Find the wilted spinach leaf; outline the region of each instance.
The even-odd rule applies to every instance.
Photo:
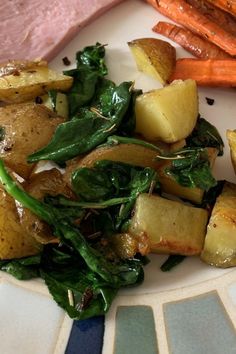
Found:
[[[161,265],[160,269],[164,272],[172,270],[172,269],[178,265],[183,262],[186,257],[187,256],[179,255],[170,255],[165,262]]]
[[[0,261],[0,269],[10,274],[16,278],[20,280],[26,280],[34,278],[39,277],[40,272],[39,270],[41,258],[41,255],[35,255],[37,256],[32,256],[24,258],[18,259],[8,260],[4,260]]]
[[[202,117],[199,117],[197,121],[196,125],[193,131],[190,136],[186,138],[186,142],[188,147],[214,147],[218,149],[219,153],[218,153],[220,156],[223,155],[223,151],[224,145],[223,141],[218,131],[215,126],[214,126]]]
[[[99,90],[94,99],[94,103],[91,108],[82,109],[79,119],[75,118],[58,126],[52,139],[47,146],[29,156],[28,159],[29,162],[35,162],[39,160],[50,160],[62,163],[78,155],[89,151],[106,140],[107,137],[117,130],[129,106],[131,95],[130,89],[133,83],[128,82],[124,82],[117,86],[105,82]]]
[[[92,46],[85,47],[82,51],[78,51],[76,55],[76,62],[77,66],[76,69],[69,70],[64,72],[64,74],[73,77],[73,84],[67,95],[69,106],[69,117],[71,118],[78,113],[78,109],[83,106],[88,105],[92,99],[95,93],[97,84],[99,79],[100,78],[107,74],[107,69],[105,63],[105,50],[104,46],[97,42],[96,45]]]
[[[81,168],[76,170],[72,175],[72,186],[74,191],[82,200],[79,201],[80,205],[85,201],[93,202],[93,208],[96,201],[98,208],[100,203],[104,206],[110,207],[112,201],[120,200],[120,204],[122,204],[122,208],[116,216],[116,227],[118,230],[121,225],[129,216],[137,197],[141,193],[148,192],[152,184],[155,183],[156,187],[158,186],[157,176],[155,171],[150,168],[143,168],[122,163],[103,160],[97,162],[93,168]],[[89,207],[89,203],[88,203],[83,206]]]
[[[108,309],[111,301],[116,292],[120,287],[134,285],[143,280],[143,271],[142,264],[138,259],[126,260],[120,260],[115,263],[106,258],[96,249],[91,246],[84,237],[78,227],[75,226],[67,215],[63,215],[59,208],[40,201],[31,196],[18,186],[6,170],[2,160],[0,160],[0,181],[8,193],[16,200],[54,228],[55,235],[59,238],[64,247],[70,250],[70,258],[57,251],[50,260],[43,252],[44,261],[42,261],[40,271],[56,301],[69,312],[72,317],[80,318],[103,313]],[[68,307],[64,302],[66,295],[66,288],[68,301],[68,290],[74,291],[77,297],[78,303],[83,305],[78,307],[79,313]],[[88,287],[93,295],[91,300],[91,304],[88,308],[83,309],[84,298]],[[55,270],[51,264],[57,262],[58,269]],[[72,271],[73,277],[69,276]],[[73,266],[77,264],[76,268]]]
[[[200,188],[204,190],[208,190],[212,187],[214,187],[217,183],[211,172],[210,164],[209,162],[207,150],[203,148],[186,148],[182,150],[175,152],[171,154],[161,155],[158,156],[158,159],[165,159],[170,161],[170,166],[165,169],[165,173],[175,179],[180,185],[191,188],[196,187]]]

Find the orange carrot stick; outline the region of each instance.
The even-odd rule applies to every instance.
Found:
[[[236,55],[236,37],[231,34],[227,32],[215,23],[209,20],[202,14],[198,10],[194,8],[183,0],[145,0],[149,3],[155,7],[159,12],[168,17],[172,20],[186,27],[202,36],[221,48],[231,55],[233,56]]]
[[[207,1],[203,0],[185,0],[187,3],[191,5],[199,11],[204,15],[210,20],[218,24],[222,28],[228,32],[229,32],[235,36],[236,36],[236,19],[230,14],[213,5],[214,1],[212,4]]]
[[[212,43],[207,41],[196,34],[189,30],[170,23],[161,21],[157,23],[158,24],[153,27],[153,31],[162,35],[172,40],[180,45],[185,49],[195,56],[199,58],[207,59],[212,58],[216,58],[220,59],[232,57],[227,53]]]
[[[200,59],[184,58],[176,60],[176,65],[175,70],[171,76],[169,80],[171,82],[177,79],[185,80],[190,78],[196,81],[199,86],[220,87],[236,87],[236,59]]]
[[[220,8],[225,11],[233,15],[234,16],[236,16],[236,1],[234,0],[206,0],[211,3],[215,6]]]

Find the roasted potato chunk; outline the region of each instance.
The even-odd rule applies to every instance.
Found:
[[[47,62],[43,61],[11,61],[4,64],[0,64],[0,101],[8,103],[17,103],[31,100],[37,96],[43,95],[49,90],[55,89],[56,90],[66,91],[72,86],[73,78],[54,71],[48,68]]]
[[[136,131],[149,140],[159,139],[167,143],[173,143],[186,138],[192,131],[197,122],[198,112],[198,95],[196,82],[192,80],[184,80],[186,81],[177,80],[170,85],[163,88],[150,91],[138,96],[135,104],[136,122]]]
[[[158,253],[189,255],[196,255],[200,254],[203,246],[206,231],[206,227],[208,218],[208,214],[206,210],[200,208],[196,208],[179,202],[163,198],[156,195],[140,194],[136,200],[135,211],[130,223],[129,233],[136,235],[139,239],[142,235],[146,235],[151,252]],[[196,224],[196,228],[192,226]]]
[[[57,115],[44,106],[31,103],[23,103],[21,104],[16,104],[0,107],[0,126],[1,130],[0,151],[0,157],[5,161],[8,166],[23,178],[27,179],[31,172],[35,164],[27,164],[27,156],[46,145],[51,139],[57,125],[63,122],[63,119],[56,116]]]
[[[15,201],[12,197],[7,194],[4,189],[0,183],[0,259],[6,259],[19,258],[28,256],[36,254],[40,252],[41,246],[31,235],[25,232],[20,222],[19,216],[17,212]]]
[[[42,200],[46,195],[50,195],[54,196],[59,194],[64,195],[69,198],[73,198],[73,194],[69,187],[64,182],[61,172],[54,168],[49,170],[42,171],[33,175],[26,181],[23,184],[25,191],[37,199]],[[29,210],[20,206],[18,206],[19,217],[21,225],[25,233],[30,235],[35,238],[38,242],[46,244],[52,242],[57,242],[55,235],[53,235],[50,227]]]
[[[165,41],[159,39],[153,38],[140,38],[127,43],[135,60],[138,70],[143,72],[148,75],[158,80],[160,83],[165,84],[168,80],[174,70],[176,61],[176,50],[172,45]]]
[[[227,129],[226,134],[228,141],[230,149],[230,152],[232,164],[234,168],[235,174],[236,172],[236,130],[228,130]]]
[[[123,259],[133,258],[138,251],[139,253],[139,246],[137,241],[135,237],[134,236],[127,233],[122,233],[124,234],[116,234],[112,236],[111,241],[112,246],[119,257]]]
[[[224,187],[214,206],[208,226],[203,250],[201,254],[201,259],[208,264],[223,268],[234,266],[236,266],[236,185],[232,183],[226,182]]]
[[[104,160],[108,160],[126,163],[137,166],[146,167],[150,167],[156,170],[164,162],[160,161],[156,161],[155,158],[159,151],[152,149],[139,145],[135,144],[119,144],[117,145],[97,148],[83,158],[76,158],[70,161],[67,166],[64,176],[65,180],[70,184],[70,180],[71,174],[75,169],[82,167],[92,167],[97,161]]]

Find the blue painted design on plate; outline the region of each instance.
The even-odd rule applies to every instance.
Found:
[[[114,354],[157,354],[158,352],[157,342],[153,312],[152,307],[144,305],[137,305],[135,306],[120,306],[117,308],[116,319],[116,324],[115,343]]]
[[[164,317],[168,342],[171,354],[236,354],[236,332],[230,319],[216,290],[208,293],[174,302],[168,303],[164,305]]]
[[[104,316],[96,317],[84,320],[74,321],[73,324],[70,336],[65,353],[66,354],[101,354],[102,350],[103,343],[104,327]]]

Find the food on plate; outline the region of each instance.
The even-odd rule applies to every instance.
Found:
[[[52,90],[53,91],[49,91],[49,93],[43,96],[37,98],[40,102],[50,109],[54,111],[57,115],[66,119],[68,119],[69,115],[69,109],[68,100],[66,94]]]
[[[207,227],[207,232],[203,249],[201,255],[201,259],[205,262],[215,266],[224,268],[236,265],[236,195],[236,185],[228,182],[224,186],[222,192],[217,199],[211,215],[209,223]]]
[[[98,43],[94,46],[86,47],[84,51],[78,51],[76,59],[77,65],[76,69],[68,70],[66,74],[73,77],[73,84],[67,95],[69,107],[69,119],[65,123],[58,126],[50,142],[44,147],[28,157],[28,161],[32,163],[42,160],[50,160],[62,163],[77,156],[88,152],[103,142],[118,129],[123,129],[121,125],[125,126],[127,131],[132,130],[135,122],[133,108],[136,96],[140,94],[140,90],[132,90],[133,82],[123,82],[117,85],[110,80],[103,78],[107,73],[107,69],[104,61],[105,51],[105,46]],[[127,124],[125,121],[126,116]]]
[[[176,51],[174,47],[170,44],[165,41],[159,39],[151,38],[140,38],[127,42],[139,70],[151,76],[159,81],[163,84],[167,82],[170,76],[174,69],[176,60]]]
[[[29,59],[42,58],[48,60],[52,60],[70,41],[81,29],[106,11],[122,1],[123,0],[92,0],[88,1],[80,0],[57,0],[53,2],[42,0],[27,1],[15,0],[2,2],[0,16],[0,41],[3,49],[0,54],[0,62],[8,61],[10,59]]]
[[[179,184],[176,180],[170,173],[171,167],[171,161],[166,160],[158,169],[158,176],[162,191],[167,193],[193,202],[197,204],[201,204],[203,200],[204,194],[204,189],[197,186],[190,188],[186,186]],[[215,148],[207,148],[208,160],[212,170],[214,165],[216,158],[218,154],[218,150]],[[201,173],[199,169],[199,174]]]
[[[214,4],[214,6],[218,7],[223,10],[230,13],[231,14],[236,17],[236,5],[234,0],[206,0],[209,2],[213,4]]]
[[[236,174],[236,130],[229,130],[229,128],[226,132],[227,139],[229,144],[231,157],[232,164],[234,168]]]
[[[149,147],[130,143],[120,143],[116,145],[108,145],[99,147],[93,150],[88,154],[85,157],[72,159],[67,165],[64,176],[65,180],[70,184],[70,178],[71,174],[76,168],[83,167],[93,167],[97,161],[106,160],[117,161],[137,166],[146,167],[150,167],[154,169],[158,169],[163,162],[159,161],[155,159],[160,149],[156,146]]]
[[[199,10],[204,15],[209,19],[216,23],[226,30],[234,35],[236,35],[236,19],[232,16],[233,15],[222,10],[218,7],[216,5],[216,1],[212,1],[212,3],[209,2],[211,1],[205,0],[186,0],[186,2]]]
[[[16,103],[28,101],[46,93],[49,90],[54,90],[67,91],[71,86],[73,81],[71,77],[61,74],[50,69],[45,61],[39,61],[10,61],[0,65],[0,101],[10,103]]]
[[[0,259],[11,259],[29,256],[34,255],[39,253],[42,247],[30,234],[24,232],[23,228],[19,221],[19,217],[14,199],[6,192],[4,188],[0,184]]]
[[[197,121],[198,113],[198,95],[195,81],[191,80],[181,81],[174,81],[171,85],[144,93],[137,97],[135,106],[136,118],[136,131],[141,134],[147,139],[159,139],[168,143],[172,143],[185,138],[191,133]]]
[[[218,87],[236,87],[236,59],[205,59],[185,58],[177,59],[175,69],[169,80],[172,81],[180,79],[182,80],[191,79],[196,81],[199,86]]]
[[[145,0],[149,3],[158,11],[165,16],[176,22],[181,25],[202,36],[219,47],[224,50],[232,56],[236,55],[236,39],[234,35],[228,32],[218,24],[210,20],[198,10],[183,0]]]
[[[73,194],[70,188],[65,184],[62,173],[56,168],[53,168],[49,170],[44,170],[40,172],[32,174],[22,185],[25,191],[37,199],[42,200],[48,195],[54,196],[60,194],[73,199]],[[20,221],[23,231],[23,233],[31,235],[38,242],[42,244],[53,242],[59,242],[55,234],[54,236],[49,226],[29,210],[18,205],[19,223]]]
[[[0,156],[11,169],[23,178],[28,178],[34,166],[34,164],[27,163],[27,156],[47,144],[53,135],[57,125],[63,122],[63,118],[59,117],[51,110],[42,105],[31,103],[21,103],[19,104],[11,104],[1,107],[0,108],[1,142],[0,140]]]
[[[144,266],[150,251],[175,255],[175,265],[186,255],[199,255],[202,251],[208,219],[222,185],[213,177],[212,168],[215,157],[223,154],[223,142],[216,128],[199,115],[198,108],[198,94],[194,80],[178,81],[161,89],[146,93],[134,88],[133,82],[124,82],[117,84],[106,77],[105,46],[98,43],[76,52],[76,68],[64,72],[74,83],[61,97],[59,90],[48,90],[47,97],[38,97],[35,103],[6,104],[1,110],[3,124],[0,131],[3,144],[7,138],[15,143],[9,147],[12,155],[10,160],[4,148],[0,161],[0,177],[3,207],[0,211],[0,220],[12,215],[12,220],[18,222],[12,238],[18,237],[16,242],[21,242],[22,237],[27,238],[27,249],[24,242],[12,247],[12,239],[5,243],[6,253],[0,254],[0,268],[20,279],[31,279],[40,276],[45,282],[52,296],[71,318],[80,319],[106,314],[119,289],[140,284],[144,278]],[[38,172],[39,165],[44,160],[53,162],[49,170]],[[148,121],[151,134],[139,129],[141,120]],[[21,124],[19,129],[14,129],[14,141],[10,128],[19,120]],[[186,204],[187,193],[177,194],[182,187],[189,190],[189,200]],[[142,114],[148,107],[153,107],[148,117]],[[7,211],[6,196],[11,203],[12,211]],[[15,172],[25,180],[18,184]],[[171,188],[167,189],[167,177],[172,181]],[[9,234],[4,232],[3,240]],[[176,252],[180,258],[176,262]],[[164,113],[169,122],[165,122]],[[143,107],[138,112],[138,105]]]
[[[197,34],[187,29],[168,22],[160,21],[153,27],[153,31],[166,37],[179,44],[186,50],[192,54],[196,57],[205,59],[214,58],[222,59],[225,58],[230,58],[231,56],[220,48],[214,44],[201,37]]]
[[[197,255],[201,253],[202,248],[205,236],[205,231],[208,219],[208,212],[204,209],[198,208],[183,204],[178,201],[169,200],[156,195],[140,194],[135,202],[134,214],[131,219],[129,230],[130,233],[138,237],[143,234],[147,237],[151,252],[172,254],[191,255]],[[198,226],[193,228],[193,224]]]

